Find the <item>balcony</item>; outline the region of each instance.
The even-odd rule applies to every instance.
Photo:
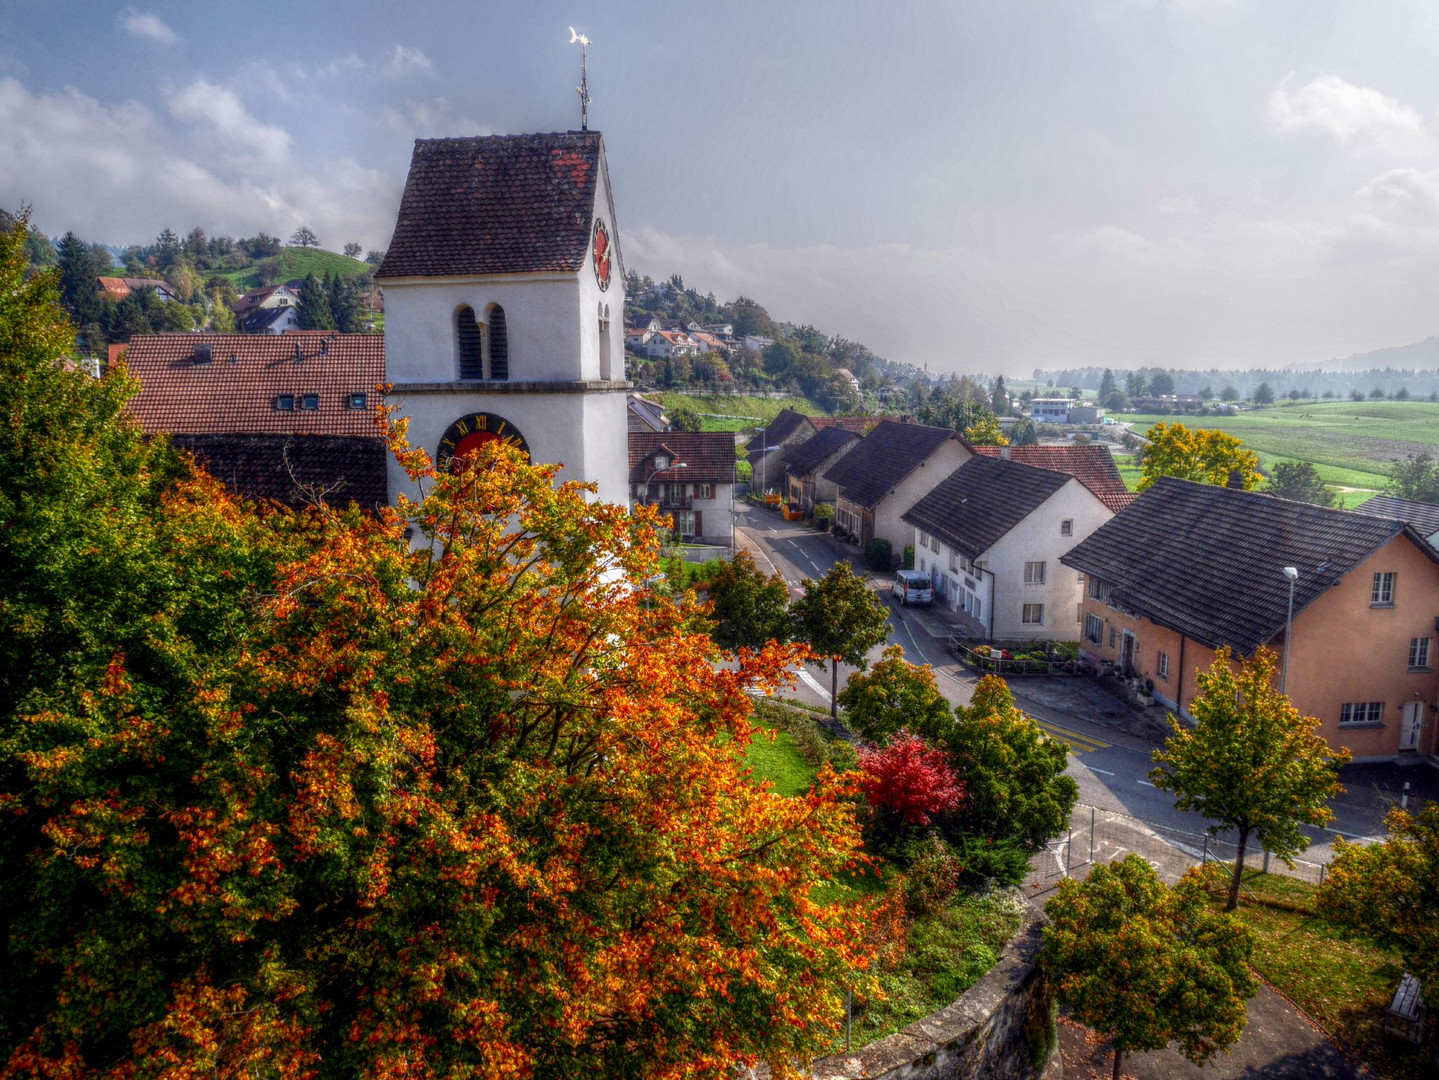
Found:
[[[691,510],[693,506],[694,500],[692,495],[678,496],[671,496],[667,494],[651,495],[642,500],[645,505],[656,506],[662,511]]]

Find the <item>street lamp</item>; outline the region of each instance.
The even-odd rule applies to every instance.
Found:
[[[1285,566],[1282,571],[1289,584],[1283,662],[1281,680],[1281,694],[1287,694],[1287,677],[1291,648],[1291,635],[1295,585],[1299,576],[1297,568],[1290,566]]]
[[[767,458],[763,456],[772,451],[783,449],[783,444],[775,446],[765,446],[756,451],[762,455],[761,460],[761,500],[765,493],[765,480],[767,469]]]

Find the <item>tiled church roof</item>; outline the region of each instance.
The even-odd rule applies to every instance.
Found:
[[[562,133],[417,140],[392,239],[377,276],[381,278],[579,270],[588,254],[599,174],[604,166],[602,138],[598,132]]]

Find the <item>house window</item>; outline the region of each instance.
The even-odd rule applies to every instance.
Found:
[[[1042,561],[1025,562],[1024,573],[1024,584],[1045,584],[1045,569],[1046,563]]]
[[[1396,574],[1392,572],[1382,572],[1373,574],[1373,582],[1371,596],[1371,606],[1389,606],[1393,605],[1394,587]]]
[[[708,483],[694,485],[694,494],[695,498],[704,499],[713,499],[715,496],[715,485]]]
[[[1157,664],[1157,675],[1159,679],[1167,681],[1169,674],[1169,658],[1167,653],[1161,651],[1158,653]]]
[[[302,410],[311,411],[319,410],[319,394],[304,394],[301,398],[300,406]]]
[[[1085,616],[1084,631],[1085,640],[1094,645],[1101,645],[1103,638],[1103,624],[1098,616],[1090,614]]]
[[[1064,519],[1061,523],[1061,537],[1073,537],[1073,519]]]
[[[283,394],[277,396],[274,400],[274,409],[281,411],[292,411],[295,407],[295,399],[294,395]]]
[[[694,536],[695,528],[695,516],[692,510],[683,510],[674,514],[675,530],[685,536]]]
[[[1363,725],[1372,726],[1382,724],[1384,706],[1383,702],[1344,703],[1341,708],[1340,726],[1359,726]]]
[[[1411,670],[1428,670],[1430,666],[1430,637],[1417,637],[1410,640],[1409,659],[1408,665]]]
[[[1111,592],[1111,587],[1110,583],[1093,575],[1088,576],[1087,594],[1090,598],[1095,599],[1103,603],[1108,603]]]
[[[1026,625],[1043,625],[1044,619],[1044,604],[1025,604],[1022,608],[1022,623]]]
[[[654,458],[654,465],[656,470],[662,470],[667,468],[669,464],[669,458],[663,454],[657,454]]]
[[[462,305],[456,313],[457,349],[458,355],[458,377],[462,380],[479,380],[484,378],[482,354],[482,333],[475,316],[474,310],[467,305]]]
[[[1116,647],[1117,641],[1117,633],[1116,628],[1111,626],[1109,633],[1109,646],[1111,649]]]
[[[362,392],[358,393],[353,393],[348,396],[347,404],[349,409],[362,409],[366,408],[367,400],[367,395]]]
[[[502,307],[495,305],[489,309],[487,322],[488,328],[489,378],[493,380],[508,380],[508,341],[506,317]]]

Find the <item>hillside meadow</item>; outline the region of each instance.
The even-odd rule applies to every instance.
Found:
[[[285,247],[279,256],[280,271],[276,281],[285,281],[303,278],[312,273],[321,278],[328,274],[334,273],[346,276],[358,276],[371,268],[365,263],[342,254],[318,248]],[[257,263],[242,269],[225,272],[219,275],[229,280],[241,292],[262,285],[260,267]]]
[[[666,411],[686,405],[702,415],[703,431],[728,431],[741,432],[768,425],[783,409],[788,408],[806,415],[821,416],[828,415],[826,410],[808,398],[797,396],[775,397],[752,397],[734,394],[698,395],[673,392],[647,392],[646,397],[659,402]]]

